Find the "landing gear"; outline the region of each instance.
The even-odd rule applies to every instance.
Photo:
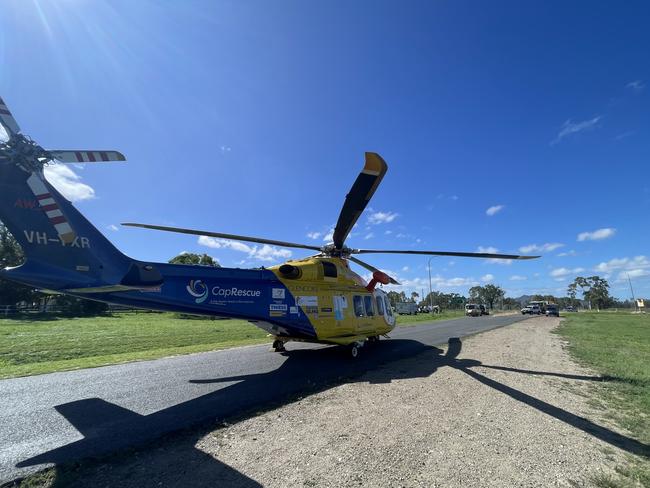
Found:
[[[272,347],[273,348],[275,352],[285,352],[286,350],[285,346],[285,342],[279,339],[275,339],[273,342]]]
[[[355,342],[349,345],[349,350],[350,356],[352,359],[356,359],[359,355],[360,351],[364,344],[364,342]]]
[[[380,338],[380,336],[371,336],[367,338],[370,345],[373,345],[379,342]]]

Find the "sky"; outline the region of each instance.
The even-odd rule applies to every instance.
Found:
[[[363,164],[364,151],[381,153],[390,170],[346,243],[356,248],[505,252],[543,255],[539,260],[520,262],[377,255],[366,260],[399,279],[405,292],[429,293],[429,265],[433,290],[466,294],[470,286],[494,282],[513,296],[537,293],[564,295],[568,284],[578,275],[607,277],[614,297],[629,298],[628,273],[636,295],[650,298],[650,62],[650,6],[647,2],[473,1],[297,1],[3,0],[0,12],[0,93],[26,134],[48,149],[118,149],[127,156],[126,164],[48,167],[47,177],[126,254],[142,260],[165,261],[181,252],[210,253],[225,267],[259,267],[307,256],[309,252],[122,227],[120,222],[138,222],[208,230],[319,245],[326,243],[346,195]]]

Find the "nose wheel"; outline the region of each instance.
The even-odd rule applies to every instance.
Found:
[[[273,342],[272,347],[275,352],[285,352],[286,350],[284,341],[277,339],[276,338]]]
[[[361,348],[363,347],[364,343],[362,342],[355,342],[349,345],[349,352],[351,359],[355,359],[359,356]]]

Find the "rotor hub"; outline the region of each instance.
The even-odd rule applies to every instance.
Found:
[[[52,159],[49,153],[34,141],[21,134],[15,134],[8,140],[0,145],[0,155],[3,159],[19,166],[29,172],[40,170],[46,163]]]

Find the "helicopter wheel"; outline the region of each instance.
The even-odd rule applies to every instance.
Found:
[[[376,335],[378,336],[369,336],[368,339],[369,344],[373,345],[374,344],[378,343],[380,339],[380,336]]]
[[[360,346],[357,344],[359,343],[354,343],[350,345],[350,350],[349,348],[350,355],[352,359],[356,359],[358,357],[360,350]]]
[[[286,350],[285,345],[284,347],[284,342],[278,339],[277,339],[273,341],[272,347],[275,352],[285,352]]]

